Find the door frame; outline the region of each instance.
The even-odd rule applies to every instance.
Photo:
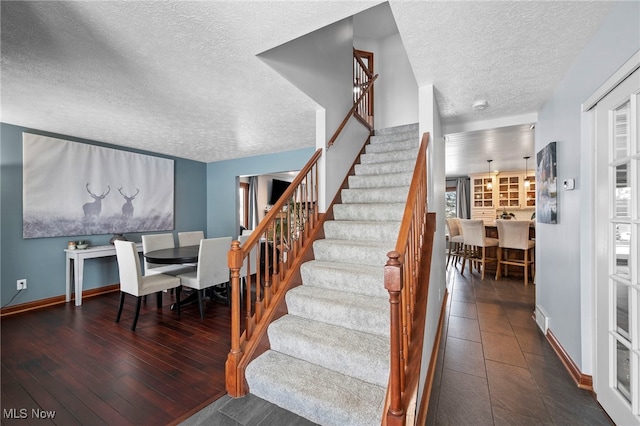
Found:
[[[590,148],[586,159],[581,166],[581,175],[589,179],[589,185],[590,191],[586,194],[582,204],[585,213],[581,227],[583,243],[580,253],[581,259],[581,273],[584,287],[581,295],[582,311],[583,319],[589,320],[582,322],[583,369],[593,375],[593,389],[596,393],[603,386],[607,386],[608,377],[598,377],[596,366],[597,362],[597,326],[600,321],[608,321],[608,317],[602,318],[597,318],[597,285],[599,250],[608,246],[607,236],[598,230],[598,216],[596,212],[598,198],[597,168],[596,164],[597,146],[596,119],[595,106],[606,96],[628,77],[640,68],[640,51],[637,51],[582,104],[582,141],[584,146]]]

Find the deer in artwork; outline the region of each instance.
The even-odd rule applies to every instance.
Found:
[[[83,208],[85,217],[98,217],[101,211],[101,203],[104,198],[109,194],[110,190],[110,186],[108,186],[107,192],[100,195],[97,195],[91,192],[89,188],[89,183],[86,183],[86,190],[91,196],[94,200],[93,202],[83,204]]]
[[[136,188],[137,192],[133,195],[132,196],[128,196],[124,193],[122,191],[122,187],[117,189],[124,198],[126,200],[122,207],[122,213],[124,217],[131,217],[133,216],[134,208],[132,201],[137,196],[139,192],[139,188]]]

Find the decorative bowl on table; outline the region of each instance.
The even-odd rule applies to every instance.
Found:
[[[84,249],[88,248],[88,244],[86,243],[82,243],[84,244],[77,244],[77,249]]]

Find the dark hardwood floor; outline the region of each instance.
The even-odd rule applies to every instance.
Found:
[[[81,307],[68,303],[2,318],[1,323],[1,424],[116,425],[155,425],[176,424],[225,394],[224,365],[230,346],[230,309],[224,302],[207,301],[205,320],[200,319],[197,302],[183,307],[180,319],[170,308],[175,296],[163,292],[163,310],[157,310],[155,296],[143,303],[136,332],[130,331],[136,299],[127,296],[120,323],[114,323],[120,294],[116,292],[84,299]],[[45,420],[35,416],[47,412],[55,413],[55,417]]]

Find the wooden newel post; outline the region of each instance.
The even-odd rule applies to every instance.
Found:
[[[239,271],[243,264],[243,259],[242,252],[239,241],[233,241],[228,256],[228,263],[231,273],[230,277],[231,289],[231,307],[232,311],[231,326],[231,348],[225,365],[226,389],[230,396],[235,397],[242,396],[244,393],[242,387],[243,378],[241,378],[237,368],[242,355],[240,347],[240,298]]]
[[[400,302],[402,287],[402,270],[403,266],[400,260],[400,254],[396,251],[392,251],[387,254],[389,258],[384,268],[384,282],[385,288],[389,292],[390,314],[390,382],[389,386],[390,396],[390,403],[389,410],[387,414],[387,424],[392,425],[404,424],[404,418],[405,414],[402,402],[401,375],[401,323],[402,325]]]

